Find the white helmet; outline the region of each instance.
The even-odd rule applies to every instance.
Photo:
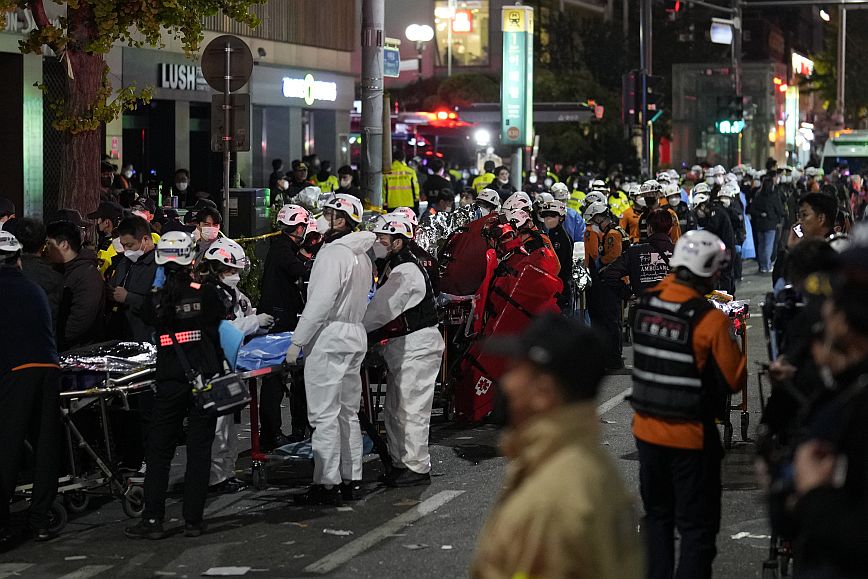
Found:
[[[566,210],[566,205],[563,201],[557,200],[544,202],[539,204],[539,213],[550,212],[554,212],[561,216],[565,216]]]
[[[505,218],[517,229],[522,227],[531,221],[531,217],[528,211],[523,208],[513,208],[509,209],[505,209],[504,212]]]
[[[216,239],[205,252],[204,256],[204,260],[213,261],[235,269],[244,269],[250,264],[243,249],[236,241],[223,237]]]
[[[684,267],[699,277],[707,278],[712,276],[727,264],[729,260],[724,243],[714,234],[706,230],[692,230],[681,236],[675,245],[673,253],[669,263],[671,268]]]
[[[698,194],[710,194],[710,188],[708,184],[704,182],[702,182],[695,185],[691,192],[692,197]]]
[[[819,170],[815,167],[808,167],[805,171],[804,173],[806,177],[815,177],[819,175]]]
[[[496,209],[500,209],[501,205],[501,201],[500,196],[495,190],[489,188],[485,188],[481,190],[476,199],[476,202],[483,201],[495,206]]]
[[[418,226],[418,220],[415,212],[412,208],[408,207],[399,207],[389,213],[395,215],[401,216],[407,220],[414,228]]]
[[[540,204],[550,202],[555,200],[552,194],[545,192],[541,192],[536,196],[535,203]]]
[[[743,176],[745,173],[745,167],[743,164],[739,164],[731,169],[731,173],[737,176]]]
[[[603,180],[597,179],[592,182],[590,187],[591,191],[608,191],[608,188]]]
[[[551,188],[551,193],[554,199],[561,201],[565,201],[569,199],[570,195],[569,189],[565,183],[559,182],[553,184]]]
[[[719,176],[723,176],[727,173],[726,172],[725,168],[721,165],[717,165],[712,168],[711,173],[715,177]]]
[[[310,235],[315,234],[320,234],[317,223],[317,219],[311,219],[308,223],[305,231],[303,239],[306,240]]]
[[[691,172],[692,172],[701,177],[703,173],[703,168],[699,165],[695,165],[691,167]]]
[[[532,206],[531,200],[528,194],[522,191],[517,191],[505,200],[502,206],[503,211],[508,211],[512,209],[525,209],[529,210]]]
[[[731,172],[727,173],[724,177],[724,182],[727,183],[732,182],[736,182],[738,181],[738,177],[735,173]]]
[[[13,234],[7,231],[0,230],[0,262],[6,261],[10,261],[17,258],[20,254],[22,250],[22,245]]]
[[[626,185],[625,191],[629,197],[635,197],[640,196],[641,186],[637,183],[630,183]]]
[[[680,178],[680,176],[677,170],[673,169],[669,169],[667,172],[670,178],[670,182],[677,183]]]
[[[663,196],[668,197],[678,195],[680,196],[680,189],[677,183],[669,183],[663,186]]]
[[[312,219],[307,209],[295,204],[285,204],[280,210],[277,217],[277,222],[285,226],[290,227],[300,225],[306,225]]]
[[[170,231],[161,237],[156,246],[155,261],[157,264],[162,265],[169,263],[175,263],[181,265],[189,265],[193,263],[195,251],[194,243],[191,236],[185,232],[179,231]]]
[[[640,195],[643,197],[649,197],[654,196],[659,198],[662,194],[662,187],[661,183],[656,180],[647,180],[641,185],[640,190]]]
[[[323,209],[328,208],[345,212],[356,224],[361,223],[363,212],[362,202],[356,197],[349,194],[339,193],[331,195],[323,205]]]
[[[609,209],[607,203],[597,201],[590,204],[585,210],[583,215],[586,221],[590,221],[594,217],[598,215],[605,214]]]
[[[671,177],[667,171],[662,171],[657,173],[655,179],[658,183],[662,185],[669,184],[671,181]]]
[[[728,181],[721,188],[718,194],[718,196],[734,198],[740,196],[740,188],[736,182]]]
[[[395,215],[387,214],[379,218],[376,225],[373,230],[374,234],[401,235],[409,239],[413,239],[413,227],[406,217],[402,215]]]
[[[707,193],[694,193],[692,200],[692,207],[695,208],[704,203],[710,201],[710,195]]]

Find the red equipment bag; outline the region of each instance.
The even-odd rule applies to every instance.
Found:
[[[559,312],[555,297],[562,289],[562,282],[559,278],[535,264],[534,255],[540,252],[534,252],[530,255],[515,255],[507,261],[507,267],[514,258],[519,269],[517,275],[507,270],[507,274],[495,279],[489,292],[487,304],[476,303],[478,308],[483,307],[491,314],[484,327],[483,336],[518,334],[530,323],[532,317],[546,311]],[[483,352],[482,342],[478,341],[471,346],[460,363],[454,390],[456,417],[460,422],[473,423],[481,421],[493,408],[496,383],[503,373],[509,360],[498,356],[492,356]]]
[[[471,222],[449,237],[440,256],[441,264],[443,268],[440,283],[440,291],[455,295],[473,295],[480,289],[486,270],[486,253],[489,248],[488,243],[482,233],[484,227],[488,222],[497,220],[496,214],[491,214]]]

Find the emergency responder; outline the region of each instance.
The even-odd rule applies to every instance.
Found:
[[[225,238],[220,238],[212,244],[205,253],[202,266],[205,279],[219,288],[228,304],[228,319],[233,326],[246,336],[266,331],[274,324],[274,319],[270,314],[264,313],[257,314],[248,297],[241,292],[238,286],[241,280],[241,273],[247,269],[249,262],[242,247],[235,241]],[[243,490],[247,485],[235,476],[238,453],[237,442],[237,429],[234,414],[226,414],[218,417],[211,453],[211,464],[209,484],[209,491],[229,494]]]
[[[386,210],[403,206],[413,207],[415,211],[419,213],[420,187],[416,172],[406,165],[404,151],[397,147],[392,154],[393,161],[390,172],[383,174],[383,205]]]
[[[665,195],[662,184],[655,180],[648,180],[643,183],[640,188],[640,194],[646,203],[640,214],[638,222],[639,237],[639,241],[643,243],[647,241],[648,235],[648,228],[647,219],[651,212],[661,207],[660,201]],[[680,227],[678,221],[678,215],[670,208],[666,208],[673,214],[673,227],[669,234],[671,239],[676,243],[681,234]]]
[[[620,326],[622,301],[619,289],[621,284],[606,283],[604,272],[608,266],[616,261],[630,245],[629,237],[618,225],[605,203],[595,202],[586,209],[585,216],[599,232],[599,248],[590,269],[593,282],[589,293],[588,308],[592,326],[598,329],[605,336],[609,343],[606,352],[606,370],[616,371],[623,368],[621,332]]]
[[[620,220],[630,205],[630,200],[626,193],[622,190],[613,181],[610,186],[607,202],[611,212],[616,219]]]
[[[344,194],[338,194],[325,203],[324,214],[330,229],[323,234],[324,244],[319,251],[311,273],[307,302],[286,355],[288,364],[296,364],[303,349],[305,357],[304,374],[308,405],[308,417],[313,430],[311,442],[314,458],[313,484],[305,494],[294,497],[298,504],[340,505],[344,498],[351,499],[354,484],[362,480],[362,441],[358,415],[361,402],[361,364],[367,350],[367,335],[362,322],[373,280],[372,263],[367,254],[377,239],[374,233],[368,232],[354,232],[362,221],[363,206],[357,198]]]
[[[295,329],[304,306],[303,278],[309,273],[312,264],[298,258],[309,225],[313,220],[308,211],[301,206],[289,204],[282,207],[276,220],[281,233],[273,238],[265,261],[260,287],[261,291],[259,311],[274,318],[273,332],[287,332]],[[268,376],[263,380],[260,393],[261,448],[268,450],[303,440],[308,426],[303,382],[298,374],[290,383],[290,407],[292,419],[292,429],[290,437],[283,433],[280,405],[285,393],[285,386],[283,377]]]
[[[196,537],[206,531],[203,516],[208,487],[212,444],[216,426],[216,417],[201,413],[193,404],[191,377],[194,373],[202,379],[208,379],[224,371],[226,364],[220,345],[218,326],[227,316],[227,307],[216,285],[207,281],[197,282],[191,281],[191,268],[194,259],[195,247],[190,236],[182,232],[170,232],[161,238],[156,250],[156,263],[163,267],[158,272],[154,290],[146,298],[141,311],[145,322],[155,327],[158,341],[155,397],[150,426],[146,439],[145,505],[140,523],[124,530],[128,538],[162,539],[167,536],[163,523],[170,468],[178,441],[178,434],[185,428],[186,459],[183,510],[185,536]]]
[[[697,189],[703,184],[695,186],[693,194],[693,211],[696,216],[698,226],[702,229],[711,232],[724,243],[729,256],[733,256],[735,249],[735,237],[729,216],[723,212],[723,207],[716,207],[711,204],[709,193],[698,193]],[[730,257],[717,277],[718,289],[734,295],[735,289],[735,283]]]
[[[551,242],[560,265],[559,277],[563,283],[563,289],[558,298],[558,305],[563,313],[567,314],[571,303],[571,289],[574,241],[564,227],[566,208],[564,201],[551,200],[539,205],[538,212]]]
[[[620,221],[620,225],[628,234],[632,243],[639,243],[639,217],[644,207],[645,201],[641,194],[640,184],[636,183],[627,184],[627,194],[631,201],[631,206],[626,209]]]
[[[333,175],[331,172],[331,161],[325,160],[321,162],[319,171],[315,177],[315,186],[319,187],[323,193],[329,193],[337,191],[340,184],[337,176]]]
[[[578,211],[567,206],[570,199],[570,192],[566,184],[560,182],[554,184],[551,189],[551,193],[554,199],[564,203],[565,211],[563,227],[569,235],[573,242],[582,242],[584,238],[584,232],[586,227],[586,223]]]
[[[474,215],[477,219],[500,210],[501,206],[501,200],[499,194],[494,190],[489,188],[485,188],[480,191],[475,200],[474,203],[477,209]]]
[[[494,161],[489,160],[484,163],[483,168],[484,172],[473,180],[472,187],[477,193],[481,192],[483,189],[488,188],[495,179],[495,170],[496,166]]]
[[[389,373],[384,413],[389,452],[393,464],[383,480],[387,485],[398,487],[430,484],[431,459],[428,450],[429,425],[436,378],[440,368],[445,344],[437,326],[438,319],[432,286],[425,270],[413,254],[408,243],[413,235],[412,225],[404,218],[388,215],[379,219],[373,231],[378,237],[373,249],[376,258],[386,260],[378,278],[378,287],[366,311],[363,321],[370,343],[388,340],[382,351]]]
[[[539,257],[538,264],[540,268],[554,276],[558,276],[560,269],[560,264],[547,234],[541,233],[534,224],[530,213],[525,208],[513,208],[511,209],[504,209],[503,214],[505,220],[513,227],[524,253],[529,254],[539,251]]]
[[[484,279],[486,268],[486,252],[489,247],[483,233],[487,223],[492,220],[496,220],[497,212],[501,210],[500,194],[493,189],[487,188],[482,190],[477,198],[477,218],[451,234],[438,255],[439,263],[442,270],[439,283],[440,291],[454,295],[472,295],[478,290]]]
[[[624,277],[629,279],[629,285],[621,296],[626,298],[633,295],[640,296],[664,279],[669,272],[669,263],[674,247],[668,233],[672,225],[672,214],[664,209],[657,209],[650,214],[648,220],[651,235],[646,243],[633,244],[613,263],[603,273],[604,281],[614,287],[622,286]]]
[[[553,254],[554,250],[548,235],[540,231],[533,220],[533,203],[529,195],[525,192],[521,191],[517,191],[503,202],[502,209],[504,214],[520,210],[525,211],[531,218],[526,222],[522,221],[519,225],[515,225],[516,231],[523,235],[538,238]]]
[[[735,238],[735,243],[733,257],[733,274],[735,280],[741,280],[741,249],[746,237],[746,229],[744,221],[744,207],[740,199],[741,190],[736,181],[725,181],[718,191],[717,197],[711,201],[713,205],[718,205],[723,209],[730,220],[732,225]],[[762,180],[765,181],[771,181],[770,177]]]
[[[39,286],[25,278],[21,270],[22,245],[10,232],[0,230],[0,285],[3,295],[0,305],[0,316],[5,328],[0,334],[0,439],[5,447],[0,456],[0,552],[12,547],[21,539],[10,528],[10,505],[15,488],[27,436],[34,450],[33,485],[29,513],[29,526],[37,542],[51,539],[54,535],[49,529],[49,511],[57,493],[62,443],[59,390],[60,372],[51,314],[46,294]]]
[[[683,202],[681,191],[677,185],[670,184],[669,186],[664,188],[664,192],[669,207],[675,214],[682,235],[688,231],[696,229],[697,225],[694,216],[690,210],[689,205]]]
[[[408,207],[399,207],[389,214],[397,217],[406,221],[411,225],[412,237],[405,242],[410,251],[426,272],[433,288],[435,297],[439,292],[439,264],[437,259],[419,245],[415,240],[419,225],[414,211]]]
[[[155,246],[148,223],[140,216],[132,216],[122,220],[116,230],[124,252],[116,262],[111,277],[107,279],[109,304],[108,320],[106,332],[108,338],[113,339],[134,340],[144,342],[153,342],[153,328],[145,324],[141,317],[141,309],[147,295],[152,287],[157,268],[155,261]]]
[[[639,454],[640,470],[640,491],[646,515],[643,527],[647,541],[650,578],[710,578],[721,514],[721,486],[720,469],[723,453],[715,420],[725,409],[728,392],[746,388],[746,359],[736,342],[729,319],[703,297],[717,286],[716,279],[729,260],[727,249],[720,239],[708,231],[690,231],[677,242],[670,264],[675,271],[641,297],[632,317],[634,349],[633,391],[630,399],[635,411],[632,428]],[[676,527],[681,538],[678,568],[676,574],[674,534]]]

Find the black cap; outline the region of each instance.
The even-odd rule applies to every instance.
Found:
[[[100,168],[101,173],[108,172],[115,172],[117,169],[115,165],[107,161],[103,160],[101,163],[101,170]]]
[[[307,166],[303,161],[299,160],[294,160],[292,163],[292,170],[294,171],[303,168],[307,170]]]
[[[16,213],[16,208],[14,203],[10,200],[6,198],[0,197],[0,216],[5,215],[12,215]]]
[[[69,208],[63,208],[58,210],[54,215],[52,222],[69,222],[79,227],[86,227],[92,225],[94,223],[84,220],[78,210]]]
[[[124,208],[119,203],[108,201],[102,201],[94,212],[87,214],[88,219],[110,219],[113,221],[120,219],[123,215]]]
[[[578,321],[551,312],[537,316],[521,334],[490,337],[485,342],[483,348],[486,353],[530,361],[545,372],[555,376],[563,387],[566,398],[570,400],[587,400],[595,397],[601,380],[605,373],[604,353],[601,336]]]

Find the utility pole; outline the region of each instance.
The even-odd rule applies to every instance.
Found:
[[[361,94],[362,100],[361,123],[362,142],[361,181],[363,193],[373,208],[382,208],[383,134],[383,92],[384,0],[362,0],[362,34],[361,38],[362,50]]]
[[[837,46],[837,83],[836,104],[837,112],[844,120],[845,110],[845,94],[846,60],[847,10],[846,6],[842,5],[839,8],[839,16]],[[846,126],[846,120],[843,125]]]
[[[650,176],[652,153],[649,140],[650,135],[649,126],[650,120],[648,114],[648,93],[647,78],[653,73],[652,58],[652,7],[651,0],[640,0],[640,60],[641,76],[640,81],[642,93],[641,98],[641,112],[640,117],[642,132],[641,163],[641,172]]]

